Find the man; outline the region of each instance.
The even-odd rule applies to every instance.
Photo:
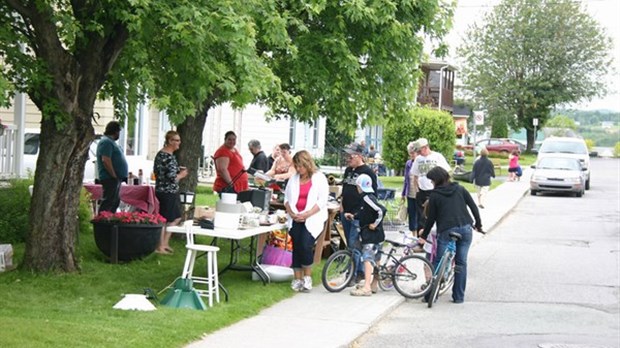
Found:
[[[97,168],[99,179],[103,189],[103,196],[99,211],[108,211],[114,213],[120,204],[120,186],[122,181],[126,181],[128,174],[128,166],[122,149],[115,141],[119,139],[121,127],[118,121],[110,121],[107,125],[103,136],[98,143],[96,156],[97,158]]]
[[[340,209],[341,220],[349,250],[360,246],[359,235],[360,228],[359,224],[359,220],[344,218],[346,213],[355,215],[360,209],[362,204],[362,194],[358,193],[356,181],[361,174],[366,174],[371,178],[373,191],[377,193],[377,178],[375,173],[369,166],[365,164],[363,153],[364,149],[362,145],[354,143],[344,150],[347,155],[347,167],[344,173],[342,183],[342,197]],[[361,267],[356,267],[359,273],[363,278],[363,272]],[[353,281],[349,286],[354,285]],[[352,280],[357,279],[354,276]]]
[[[434,187],[432,182],[426,176],[429,171],[434,167],[439,166],[443,168],[447,171],[451,170],[450,166],[443,155],[437,152],[431,151],[428,140],[425,138],[420,138],[415,143],[416,151],[418,154],[412,166],[411,171],[414,176],[414,180],[418,188],[418,191],[415,198],[418,209],[418,232],[425,227],[426,219],[423,213],[423,206]]]
[[[271,169],[269,165],[269,161],[266,155],[261,149],[261,145],[259,141],[255,139],[249,141],[248,145],[249,151],[253,154],[253,158],[248,169],[248,173],[253,174],[258,170],[259,170],[265,173]]]

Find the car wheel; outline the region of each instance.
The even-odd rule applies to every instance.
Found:
[[[590,180],[589,177],[587,181],[586,179],[585,188],[586,190],[590,190]]]
[[[530,194],[533,196],[536,196],[537,192],[536,190],[530,190]]]

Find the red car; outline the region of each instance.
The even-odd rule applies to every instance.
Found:
[[[511,139],[501,138],[489,138],[491,139],[486,139],[475,142],[478,149],[484,147],[490,152],[498,152],[506,154],[511,153],[516,150],[517,151],[521,151],[521,144]]]

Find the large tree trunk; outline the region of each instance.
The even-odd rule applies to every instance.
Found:
[[[205,102],[203,108],[196,113],[193,117],[187,117],[182,123],[177,126],[177,130],[181,138],[181,146],[176,155],[181,166],[186,166],[188,170],[188,176],[180,182],[180,191],[195,192],[198,181],[197,175],[199,162],[202,155],[201,147],[202,145],[202,137],[204,128],[208,114],[208,110],[212,107],[212,100]]]
[[[80,115],[74,117],[74,122],[62,131],[56,131],[52,122],[43,120],[41,131],[41,150],[38,157],[35,178],[34,188],[29,216],[30,222],[30,233],[27,238],[23,267],[38,271],[57,271],[72,272],[78,270],[78,261],[76,257],[76,238],[78,231],[77,215],[80,194],[89,145],[94,138],[94,130],[89,121],[90,115]]]

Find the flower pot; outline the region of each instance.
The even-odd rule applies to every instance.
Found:
[[[157,247],[160,241],[162,225],[136,224],[115,224],[99,222],[92,222],[94,229],[95,242],[100,251],[109,258],[112,263],[119,261],[129,261],[142,258],[152,253]]]

